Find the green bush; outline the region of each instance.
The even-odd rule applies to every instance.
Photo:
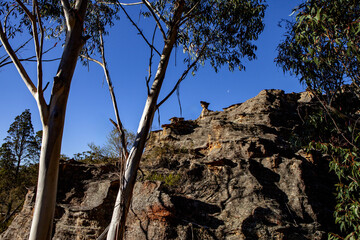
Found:
[[[146,179],[150,181],[160,181],[164,183],[165,185],[170,187],[175,186],[178,184],[181,178],[181,175],[179,174],[175,174],[169,173],[171,174],[165,174],[151,173]]]
[[[330,166],[330,170],[334,172],[337,176],[339,181],[336,185],[336,197],[337,203],[334,214],[335,222],[340,225],[340,230],[347,235],[343,238],[337,234],[331,233],[329,235],[329,239],[337,239],[356,240],[360,239],[360,185],[360,167],[359,148],[356,147],[350,148],[339,147],[329,143],[310,142],[308,149],[318,150],[331,156]],[[360,133],[353,143],[358,144]]]

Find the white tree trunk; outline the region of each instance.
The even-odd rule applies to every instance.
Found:
[[[64,116],[55,123],[52,123],[51,126],[43,126],[43,133],[41,154],[40,155],[38,180],[36,196],[36,200],[31,229],[29,239],[51,239],[54,213],[55,209],[57,188],[60,151],[61,145],[63,123]]]
[[[135,140],[126,163],[124,178],[124,185],[120,187],[115,204],[107,238],[107,240],[118,240],[123,239],[125,231],[125,225],[127,216],[132,198],[133,190],[136,180],[137,172],[146,142],[153,120],[156,109],[158,98],[165,75],[169,60],[172,50],[177,38],[178,31],[178,27],[175,23],[171,29],[164,46],[156,74],[144,108],[142,117],[140,121]],[[183,6],[181,3],[177,8],[174,14],[174,23],[182,16]]]
[[[56,77],[55,77],[49,105],[44,105],[38,98],[37,100],[43,126],[43,132],[42,145],[39,164],[39,172],[34,213],[30,233],[29,240],[50,240],[52,235],[52,228],[55,209],[58,179],[59,162],[65,117],[67,103],[71,82],[78,58],[85,41],[82,35],[83,31],[83,20],[85,16],[88,0],[77,0],[74,8],[71,13],[70,9],[65,9],[65,15],[68,25],[66,40],[63,53]]]

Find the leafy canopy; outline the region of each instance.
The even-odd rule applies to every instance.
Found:
[[[359,87],[360,80],[359,70],[360,60],[360,5],[358,0],[337,0],[333,1],[317,0],[308,0],[297,8],[296,22],[287,22],[287,32],[285,40],[278,46],[279,54],[276,60],[277,64],[285,71],[300,77],[301,82],[305,83],[312,88],[327,93],[338,90],[343,84],[351,82]]]
[[[177,41],[177,46],[181,46],[183,50],[188,56],[184,61],[189,64],[193,60],[199,57],[199,63],[204,64],[205,60],[209,60],[211,65],[216,71],[223,65],[227,65],[231,71],[235,68],[243,69],[245,68],[240,58],[246,57],[250,60],[255,59],[255,53],[256,47],[254,43],[264,28],[263,19],[266,7],[264,0],[230,0],[226,1],[220,0],[158,0],[151,2],[152,7],[159,16],[159,21],[169,29],[177,20],[180,26]],[[174,13],[179,3],[184,5],[184,13],[180,19],[174,19]],[[150,16],[151,12],[145,12],[145,16]]]
[[[16,157],[19,166],[22,163],[35,162],[38,160],[40,147],[40,141],[41,137],[38,132],[37,138],[35,138],[33,126],[31,120],[31,114],[28,108],[20,115],[16,116],[15,120],[10,126],[8,132],[7,130],[8,136],[4,139],[6,147],[11,151],[12,155]]]
[[[359,72],[360,58],[360,5],[358,0],[308,0],[296,9],[296,22],[287,22],[287,32],[285,40],[278,46],[279,54],[276,60],[277,64],[281,66],[285,72],[289,72],[299,77],[301,82],[306,84],[317,97],[321,110],[317,113],[312,114],[313,121],[313,127],[318,126],[321,130],[321,135],[310,136],[314,139],[307,146],[307,150],[318,150],[330,157],[330,168],[338,177],[339,182],[336,186],[336,198],[337,204],[334,212],[335,222],[339,225],[344,237],[334,233],[329,233],[329,239],[360,239],[360,201],[360,176],[359,172],[360,162],[360,140],[360,130],[358,126],[359,115],[358,113],[360,97],[360,76]],[[350,86],[344,85],[351,82]]]
[[[116,0],[93,0],[89,2],[84,23],[84,30],[83,35],[87,39],[86,44],[83,49],[83,53],[90,55],[100,52],[99,44],[99,31],[106,35],[108,34],[107,27],[109,26],[113,26],[116,20],[119,20],[118,11],[118,5],[116,4]],[[38,4],[45,35],[48,39],[54,39],[58,42],[63,42],[65,39],[66,30],[64,12],[60,0],[38,0],[37,3]],[[16,0],[2,0],[0,3],[0,19],[3,23],[4,29],[9,39],[16,37],[18,34],[27,33],[32,36],[31,23],[28,17],[19,5]],[[33,0],[23,1],[23,3],[31,12],[33,8]],[[74,7],[75,2],[74,0],[70,0],[70,6]]]

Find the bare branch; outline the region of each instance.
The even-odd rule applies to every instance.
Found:
[[[125,131],[121,122],[116,99],[113,87],[109,72],[107,66],[105,56],[105,51],[104,47],[103,34],[101,30],[99,32],[100,41],[100,45],[101,55],[103,63],[103,67],[106,78],[108,84],[109,90],[113,104],[115,114],[117,122],[117,130],[119,131],[122,148],[123,159],[126,159],[128,156],[127,146],[125,136]]]
[[[189,65],[187,69],[186,69],[178,80],[174,87],[165,98],[158,103],[156,107],[158,109],[162,104],[168,100],[168,99],[178,88],[181,82],[185,79],[189,72],[198,62],[203,55],[205,49],[206,49],[208,42],[206,42],[202,47],[196,58],[192,63],[193,64]]]
[[[21,0],[16,0],[16,1],[25,12],[27,16],[28,16],[31,21],[32,21],[36,20],[34,18],[34,16],[24,4]]]
[[[23,61],[32,62],[37,62],[37,60],[32,59],[36,57],[37,56],[33,56],[25,59],[19,59],[20,62],[25,62]],[[61,58],[56,58],[52,59],[43,59],[42,62],[51,62],[61,60]],[[11,60],[2,64],[0,64],[0,68],[13,63]]]
[[[98,64],[102,67],[104,67],[104,64],[98,60],[95,59],[83,54],[80,55],[81,57],[93,62]]]
[[[127,17],[130,21],[135,27],[138,31],[139,33],[148,45],[150,48],[154,49],[155,52],[160,56],[161,56],[160,52],[151,44],[149,42],[144,35],[142,31],[132,19],[127,12],[123,6],[119,4],[119,5],[124,12]]]
[[[2,56],[1,55],[0,59],[3,58],[5,58],[1,61],[0,62],[0,68],[4,66],[5,65],[9,65],[7,64],[12,63],[11,59],[9,63],[8,61],[6,64],[5,60],[6,61],[11,57],[7,54],[6,54]],[[31,38],[29,39],[23,44],[14,51],[16,53],[21,49],[27,45],[27,43],[28,43],[33,39]],[[1,44],[0,48],[2,46]],[[6,36],[6,33],[5,34]]]
[[[50,82],[47,82],[47,83],[44,88],[43,90],[42,88],[42,92],[44,92],[47,88],[48,87]]]
[[[44,35],[44,31],[39,10],[37,0],[33,0],[33,13],[37,12],[36,13],[37,22],[39,26],[40,34],[40,42],[39,42],[36,22],[33,22],[33,32],[35,44],[35,48],[37,61],[37,70],[38,80],[37,87],[39,100],[43,105],[45,101],[43,97],[43,91],[42,93],[43,87],[43,74],[42,65],[43,49]]]
[[[152,75],[152,66],[153,52],[153,48],[151,48],[150,51],[149,66],[148,71],[148,75],[149,73],[147,80],[146,78],[147,93],[149,97],[150,94],[150,89],[149,85]],[[152,45],[154,44],[155,38],[157,27],[155,26],[152,38]]]
[[[32,56],[24,59],[19,59],[20,62],[25,61],[33,62],[37,62],[37,60],[32,60],[37,57],[36,56]],[[61,58],[56,58],[52,59],[46,59],[44,60],[43,58],[42,62],[51,62],[61,60]],[[0,68],[10,64],[13,63],[11,60],[7,62],[2,61],[1,63],[0,61]],[[55,47],[56,46],[52,47],[43,53],[44,54],[46,53]]]
[[[36,98],[37,90],[31,79],[28,75],[25,69],[19,60],[15,52],[12,48],[8,41],[8,40],[4,32],[1,23],[0,26],[0,39],[6,51],[9,55],[17,69],[20,75],[25,83],[31,94]]]
[[[15,6],[13,6],[7,13],[4,19],[4,32],[6,33],[7,26],[7,22],[8,18],[13,10],[15,9]]]
[[[157,18],[153,8],[149,3],[148,1],[144,0],[143,1],[143,2],[149,10],[153,16],[154,20],[155,20],[157,25],[163,36],[163,40],[165,41],[166,40],[166,36],[165,31],[164,31],[158,18]]]
[[[98,3],[103,4],[119,4],[125,6],[131,6],[140,5],[144,3],[142,2],[128,3],[123,3],[117,2],[119,3],[115,3],[103,1],[102,2],[98,2]]]

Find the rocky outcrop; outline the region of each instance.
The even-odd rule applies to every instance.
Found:
[[[326,239],[328,231],[334,231],[332,212],[334,203],[333,192],[334,179],[329,173],[326,159],[294,149],[291,144],[292,134],[302,132],[300,113],[311,105],[312,97],[303,93],[286,94],[279,90],[264,90],[257,96],[241,104],[232,105],[220,112],[210,111],[203,111],[199,119],[187,121],[181,118],[175,118],[160,131],[152,132],[139,171],[127,224],[126,239],[298,239]],[[96,239],[109,223],[119,182],[115,172],[108,166],[94,166],[72,163],[63,163],[60,174],[58,201],[53,239]],[[28,200],[7,231],[2,235],[2,239],[26,239],[34,200]],[[30,191],[28,199],[32,196]]]

